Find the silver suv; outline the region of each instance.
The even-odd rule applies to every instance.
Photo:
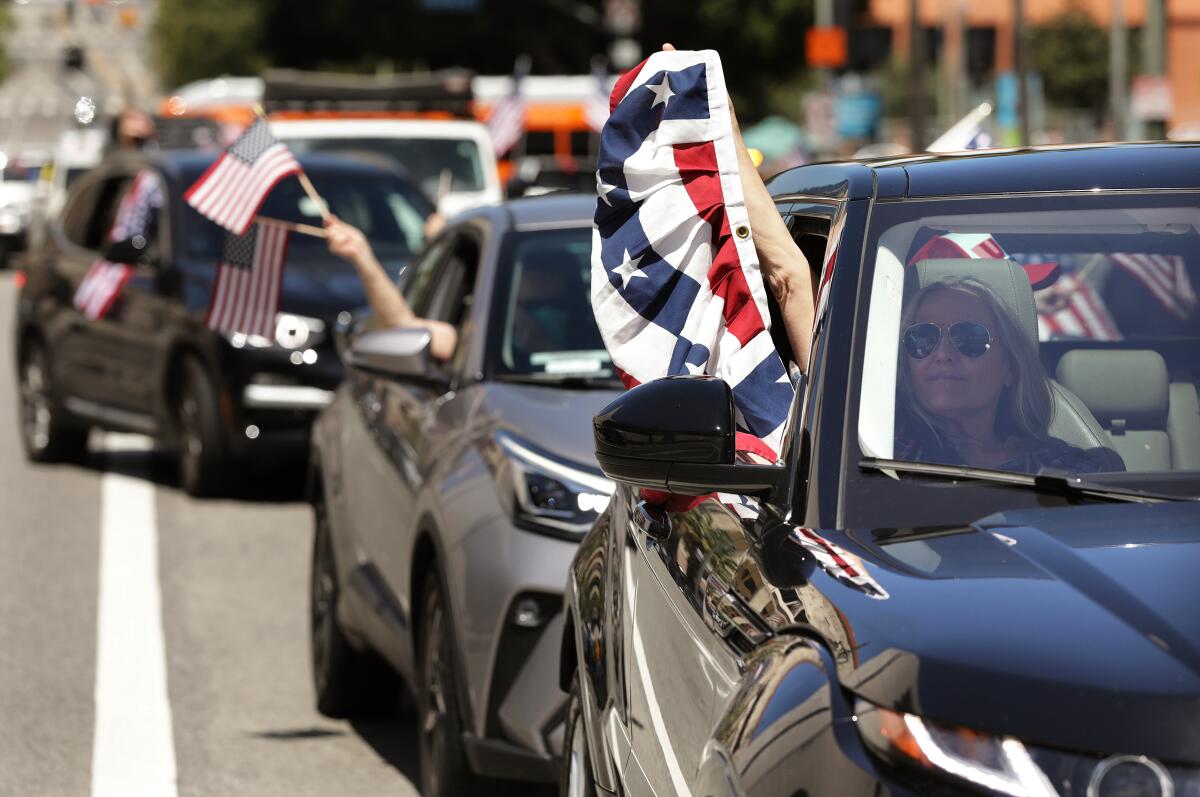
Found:
[[[343,340],[347,375],[333,402],[318,419],[313,436],[311,495],[316,519],[311,592],[312,658],[318,708],[331,717],[391,711],[402,679],[411,686],[418,708],[423,795],[474,793],[490,778],[550,781],[557,779],[566,697],[556,685],[562,630],[563,583],[578,541],[605,507],[613,488],[593,460],[591,418],[621,390],[593,319],[589,299],[592,197],[542,197],[467,212],[427,248],[406,279],[406,296],[418,314],[457,325],[461,341],[451,363],[439,366],[428,357],[428,332],[409,329],[373,330],[368,320]]]

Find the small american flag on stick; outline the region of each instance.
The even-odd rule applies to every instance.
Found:
[[[286,146],[273,137],[264,118],[258,118],[229,148],[185,193],[185,200],[199,212],[226,229],[238,235],[246,233],[267,195],[276,184],[286,176],[301,173],[301,167]]]
[[[244,235],[226,234],[206,323],[209,328],[226,333],[239,333],[269,337],[273,335],[289,232],[281,225],[255,225]]]

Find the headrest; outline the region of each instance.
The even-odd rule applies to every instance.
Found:
[[[1022,267],[1015,262],[1005,259],[949,258],[934,258],[917,261],[906,273],[905,296],[906,302],[921,289],[934,283],[952,279],[973,279],[985,285],[1009,310],[1012,318],[1036,348],[1038,344],[1037,318],[1031,285]]]
[[[1070,351],[1063,356],[1057,367],[1057,378],[1086,404],[1102,424],[1108,425],[1115,419],[1135,426],[1162,425],[1166,419],[1169,397],[1168,373],[1162,356],[1153,350],[1077,350]]]

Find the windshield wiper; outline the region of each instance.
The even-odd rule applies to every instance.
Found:
[[[925,475],[953,479],[971,480],[1033,488],[1036,492],[1073,496],[1084,496],[1119,502],[1152,503],[1175,501],[1198,500],[1192,497],[1163,494],[1106,485],[1077,477],[1053,474],[1041,474],[1035,475],[985,468],[865,457],[859,460],[859,467],[873,470]]]
[[[496,381],[557,387],[572,389],[622,389],[623,385],[616,377],[607,376],[561,374],[499,374],[494,377]]]

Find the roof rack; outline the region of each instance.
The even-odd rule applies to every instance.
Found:
[[[424,73],[380,76],[371,76],[278,69],[265,71],[262,103],[266,112],[289,111],[393,111],[426,112],[438,111],[466,117],[472,116],[471,71],[456,69]]]

